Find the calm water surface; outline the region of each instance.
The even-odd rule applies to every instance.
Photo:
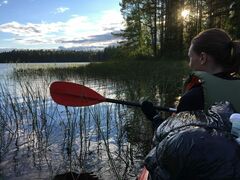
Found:
[[[54,75],[46,73],[40,74],[32,74],[17,76],[13,76],[14,70],[20,68],[28,68],[32,69],[41,67],[66,67],[74,65],[76,63],[66,64],[38,63],[36,64],[0,64],[1,99],[0,106],[0,179],[52,179],[55,175],[70,171],[79,172],[93,172],[102,179],[135,179],[138,173],[141,168],[144,157],[149,150],[151,145],[152,134],[151,125],[145,118],[139,108],[132,108],[110,103],[102,103],[94,106],[86,107],[64,107],[53,102],[49,94],[49,86],[51,82],[61,80],[74,82],[88,86],[104,96],[110,98],[124,99],[132,101],[139,101],[143,95],[147,94],[159,100],[160,104],[168,101],[168,96],[173,96],[174,92],[169,95],[162,92],[167,85],[167,81],[163,78],[162,84],[146,84],[150,82],[142,82],[135,79],[119,79],[92,77],[60,71]],[[79,63],[85,65],[88,63]]]

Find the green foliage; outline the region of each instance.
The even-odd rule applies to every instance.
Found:
[[[161,56],[168,57],[181,57],[186,53],[192,38],[203,30],[214,27],[223,29],[229,32],[232,37],[239,39],[240,37],[240,0],[228,0],[224,1],[212,0],[180,0],[182,1],[174,0],[169,1],[163,0],[122,0],[121,4],[121,11],[126,22],[126,28],[119,34],[124,38],[122,45],[129,51],[125,51],[132,57],[143,56],[152,56],[157,57]],[[184,18],[181,14],[184,9],[189,10],[189,14]]]
[[[116,81],[123,81],[125,89],[126,97],[129,100],[136,101],[141,97],[146,98],[150,100],[163,106],[174,106],[175,98],[182,93],[183,78],[188,74],[188,70],[187,65],[185,61],[179,61],[173,60],[169,59],[162,59],[161,61],[151,60],[144,60],[117,62],[111,61],[104,63],[94,63],[89,66],[84,67],[84,73],[89,76],[107,78],[112,79]],[[83,73],[83,70],[80,71]]]
[[[122,0],[120,4],[121,8],[121,12],[125,21],[125,28],[120,33],[116,33],[113,35],[122,37],[122,40],[117,47],[108,47],[101,51],[67,51],[45,50],[23,50],[0,53],[0,62],[72,62],[95,61],[120,60],[148,58],[171,57],[177,59],[186,55],[192,38],[204,29],[216,27],[221,28],[229,32],[234,39],[240,39],[240,0],[227,0],[223,1],[213,0],[180,0],[182,1],[174,0]],[[183,10],[189,10],[189,14],[184,18],[181,14]]]
[[[228,28],[230,33],[232,34],[233,38],[238,39],[240,39],[240,2],[239,0],[235,0],[231,3],[230,7],[229,24],[229,28]]]
[[[92,63],[87,66],[83,67],[81,67],[81,72],[79,69],[79,72],[90,75],[90,76],[99,77],[110,77],[116,79],[125,79],[123,80],[133,79],[137,81],[141,81],[145,83],[145,84],[152,81],[159,82],[160,80],[164,80],[171,76],[171,77],[175,76],[175,78],[178,78],[178,74],[180,76],[187,73],[187,69],[188,69],[185,61],[179,61],[168,59],[162,59],[161,61],[149,60],[145,60],[141,59],[143,60],[120,61],[110,61],[102,63]]]
[[[114,60],[122,60],[127,59],[127,54],[124,49],[124,48],[120,46],[114,47],[116,46],[112,46],[105,48],[103,52],[104,56],[104,59],[109,60],[109,59]]]
[[[31,67],[17,68],[14,72],[14,76],[18,78],[23,78],[28,76],[34,79],[38,79],[33,75],[40,76],[46,76],[51,78],[55,78],[64,80],[67,77],[75,77],[76,75],[82,78],[84,77],[91,78],[104,79],[108,79],[114,82],[120,83],[124,89],[119,91],[126,93],[126,99],[135,101],[140,99],[140,97],[147,97],[154,101],[157,101],[162,98],[161,105],[172,106],[174,101],[177,96],[181,94],[181,89],[183,82],[183,78],[188,72],[188,70],[186,62],[182,60],[177,61],[167,58],[169,59],[162,59],[161,61],[151,60],[149,59],[121,61],[111,61],[96,63],[91,63],[86,66],[81,66],[77,65],[64,67],[41,67],[32,69]]]
[[[119,35],[123,37],[124,40],[121,43],[125,48],[130,57],[134,57],[140,55],[145,56],[149,56],[152,54],[151,49],[151,37],[148,31],[147,25],[143,22],[145,21],[143,17],[142,16],[144,13],[143,5],[144,1],[136,0],[138,1],[128,0],[124,0],[120,5],[122,6],[121,11],[125,20],[126,20],[126,29],[122,31]]]
[[[0,62],[2,63],[15,62],[19,63],[20,62],[32,63],[33,62],[82,62],[101,61],[105,61],[108,57],[108,56],[107,52],[101,51],[74,51],[54,50],[12,50],[14,51],[0,53]]]
[[[103,49],[105,50],[99,51],[74,51],[52,50],[15,50],[8,52],[4,52],[0,53],[0,62],[3,63],[19,63],[23,62],[27,63],[42,62],[57,62],[55,63],[64,62],[100,62],[110,60],[123,60],[128,59],[132,56],[130,52],[128,53],[126,49],[124,47],[120,46],[110,46]]]

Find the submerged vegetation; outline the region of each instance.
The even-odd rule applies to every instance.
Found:
[[[183,1],[147,1],[123,0],[120,4],[122,14],[125,20],[126,25],[125,29],[114,35],[123,37],[123,40],[117,47],[108,47],[101,51],[36,50],[15,50],[0,53],[0,62],[8,63],[37,62],[95,62],[85,66],[73,65],[65,67],[56,66],[38,67],[16,65],[6,84],[0,83],[0,179],[34,179],[38,178],[51,179],[57,174],[68,172],[93,172],[101,179],[135,179],[141,167],[144,157],[151,149],[152,131],[151,122],[147,121],[139,108],[134,108],[113,104],[104,103],[89,107],[66,107],[58,105],[51,100],[48,89],[50,83],[57,80],[71,81],[88,86],[106,97],[140,102],[147,99],[153,102],[157,105],[174,107],[182,91],[182,86],[188,72],[186,64],[183,60],[192,37],[207,28],[218,27],[229,31],[230,35],[235,38],[240,38],[239,30],[240,4],[238,0],[228,1],[187,0]],[[167,118],[170,114],[162,112],[162,117]]]
[[[78,172],[94,172],[99,178],[106,179],[112,179],[113,176],[117,179],[135,179],[141,167],[145,155],[147,154],[151,147],[152,132],[151,123],[146,120],[140,109],[105,103],[93,106],[83,108],[79,107],[74,108],[61,106],[54,103],[51,99],[48,90],[49,85],[52,81],[59,80],[63,80],[72,81],[89,86],[104,96],[132,101],[140,101],[142,98],[151,100],[159,105],[166,106],[173,106],[177,96],[181,93],[181,88],[183,79],[187,72],[186,65],[183,61],[163,61],[159,62],[153,61],[128,61],[124,62],[93,63],[86,66],[82,66],[74,65],[66,68],[62,67],[36,68],[24,67],[16,66],[11,77],[15,88],[12,90],[5,85],[1,85],[1,90],[0,132],[1,136],[0,157],[0,177],[10,179],[16,177],[20,177],[24,179],[33,178],[42,178],[51,179],[57,174],[71,171]],[[170,114],[161,114],[166,117]]]
[[[181,94],[181,88],[183,83],[183,79],[186,75],[188,73],[188,69],[185,61],[166,60],[158,61],[143,61],[111,61],[103,63],[91,63],[86,66],[82,66],[76,65],[65,67],[57,67],[41,68],[43,67],[35,68],[16,68],[13,73],[15,77],[23,78],[23,77],[32,75],[33,79],[34,74],[39,76],[57,77],[58,79],[67,80],[68,77],[84,76],[89,78],[98,79],[110,79],[116,83],[121,83],[124,88],[120,90],[127,94],[133,91],[136,96],[132,97],[126,97],[136,101],[141,97],[147,96],[152,100],[156,100],[161,94],[165,94],[168,98],[160,105],[173,105],[174,98]]]
[[[93,171],[100,179],[109,179],[116,176],[118,179],[132,177],[136,176],[138,167],[136,155],[141,153],[141,149],[129,142],[127,132],[123,130],[130,124],[131,114],[126,113],[127,109],[116,105],[104,105],[82,108],[75,108],[59,106],[52,102],[47,91],[49,84],[42,82],[41,84],[35,83],[28,84],[25,82],[18,85],[20,85],[17,97],[12,94],[8,91],[8,87],[1,86],[0,119],[0,133],[1,137],[0,150],[0,175],[1,179],[13,179],[18,176],[24,179],[38,178],[51,179],[57,174],[70,171],[75,172],[86,172]]]

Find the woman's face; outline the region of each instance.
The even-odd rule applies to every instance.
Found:
[[[191,43],[191,45],[188,52],[189,60],[189,67],[193,70],[197,71],[201,71],[203,70],[202,67],[203,69],[201,62],[201,57],[202,59],[201,55],[199,55],[195,52],[193,50],[193,46]]]

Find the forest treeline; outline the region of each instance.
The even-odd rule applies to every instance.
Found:
[[[225,1],[217,0],[122,0],[120,4],[121,8],[121,11],[126,22],[126,29],[122,30],[123,31],[117,35],[124,37],[125,40],[120,43],[125,47],[125,51],[134,56],[138,55],[159,57],[160,56],[173,56],[177,57],[185,54],[192,38],[201,31],[210,28],[221,28],[227,31],[235,39],[240,39],[240,0],[223,0]]]
[[[218,0],[121,0],[120,4],[121,8],[121,12],[125,21],[125,28],[118,33],[113,35],[122,37],[122,40],[117,47],[108,47],[101,51],[78,51],[56,50],[12,50],[14,51],[0,53],[0,62],[70,62],[97,61],[105,61],[111,59],[131,59],[135,58],[142,59],[150,58],[161,59],[160,57],[170,57],[177,58],[182,57],[187,54],[187,50],[190,44],[191,39],[200,32],[209,28],[221,28],[225,30],[235,39],[240,39],[240,0],[226,0],[222,1]]]
[[[105,61],[114,57],[118,56],[117,54],[119,47],[108,47],[101,51],[92,51],[94,50],[88,51],[81,51],[59,50],[42,50],[44,49],[38,50],[13,50],[8,52],[4,52],[0,53],[0,63],[19,63],[24,62],[24,63],[45,62],[96,62]]]

